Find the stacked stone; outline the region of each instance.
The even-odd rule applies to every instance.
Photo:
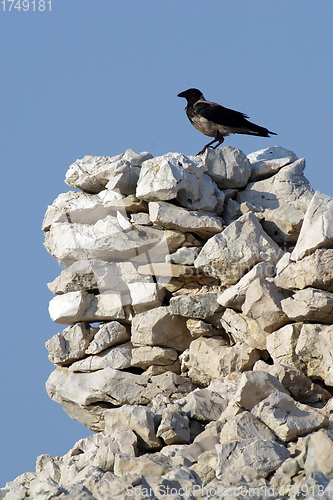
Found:
[[[307,498],[329,498],[333,493],[333,219],[333,199],[318,192],[314,193],[303,173],[305,161],[284,148],[273,147],[245,156],[241,151],[227,146],[192,158],[175,152],[154,158],[149,153],[128,151],[115,157],[86,157],[70,166],[65,182],[76,190],[60,195],[47,210],[43,224],[46,250],[66,269],[48,286],[55,295],[48,308],[53,321],[69,326],[46,342],[50,360],[56,367],[45,384],[50,398],[61,404],[70,417],[79,421],[96,433],[80,441],[63,457],[39,456],[35,473],[25,473],[0,491],[0,498],[25,498],[137,498],[296,498],[308,491]]]

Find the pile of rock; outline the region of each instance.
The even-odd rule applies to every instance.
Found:
[[[47,392],[69,415],[96,433],[78,442],[64,457],[38,456],[35,473],[25,473],[0,491],[0,498],[75,498],[80,499],[175,498],[329,498],[333,493],[333,199],[318,192],[314,193],[303,172],[306,163],[292,152],[275,146],[246,156],[240,151],[227,146],[191,158],[175,152],[154,158],[147,152],[137,154],[130,150],[115,157],[86,157],[70,166],[65,182],[76,190],[61,194],[47,210],[43,224],[46,250],[65,268],[48,287],[55,295],[48,308],[53,321],[69,326],[46,342],[50,361],[56,365],[46,384]]]

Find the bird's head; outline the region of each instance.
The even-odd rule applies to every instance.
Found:
[[[189,104],[194,104],[198,101],[201,100],[205,100],[203,95],[200,90],[193,88],[192,88],[178,94],[177,96],[180,97],[186,98]]]

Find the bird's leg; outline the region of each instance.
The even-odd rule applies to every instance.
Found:
[[[211,148],[215,149],[224,142],[224,138],[223,136],[218,139],[217,140],[219,141],[217,145],[216,145]]]
[[[197,156],[204,153],[206,149],[210,146],[215,142],[219,140],[220,139],[215,138],[215,139],[211,141],[211,142],[204,146],[204,147],[197,155]]]

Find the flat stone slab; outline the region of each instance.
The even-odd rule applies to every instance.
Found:
[[[261,422],[265,423],[274,433],[277,437],[286,442],[294,439],[299,436],[303,436],[309,433],[329,425],[329,419],[320,411],[303,404],[295,401],[288,395],[276,391],[260,402],[251,410],[252,414],[259,418]]]
[[[184,232],[192,232],[203,237],[208,237],[217,233],[221,232],[223,228],[222,219],[211,214],[201,211],[192,211],[164,202],[149,202],[149,213],[150,219],[154,226],[170,229],[175,229]]]

